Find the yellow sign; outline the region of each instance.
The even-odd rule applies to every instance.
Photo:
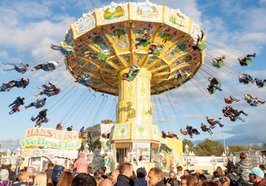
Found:
[[[19,141],[22,148],[44,147],[46,148],[65,149],[79,149],[81,146],[81,141],[79,137],[79,132],[67,131],[61,131],[53,129],[37,128],[28,128],[25,137],[21,140]]]

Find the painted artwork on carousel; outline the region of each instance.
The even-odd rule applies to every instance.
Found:
[[[143,139],[146,138],[144,139],[148,138],[148,132],[147,125],[140,125],[136,124],[135,127],[135,137],[139,139]]]
[[[165,6],[164,15],[165,23],[185,33],[188,33],[189,31],[190,18],[186,16],[178,9],[177,10],[166,7]]]
[[[142,16],[140,17],[145,17],[150,18],[157,17],[159,13],[158,12],[157,8],[156,7],[151,5],[147,5],[143,4],[144,5],[139,5],[137,9],[137,15]]]
[[[95,27],[95,19],[92,13],[87,13],[89,14],[83,14],[83,16],[76,22],[74,27],[76,32],[76,34],[75,38],[76,38],[89,31],[93,28]]]
[[[108,20],[112,20],[116,18],[118,18],[126,14],[125,13],[125,12],[121,6],[111,6],[109,7],[104,10],[104,15],[103,13],[104,19]]]
[[[163,9],[161,5],[156,5],[149,2],[141,2],[137,3],[130,3],[130,17],[132,20],[147,21],[157,22],[161,22],[162,20]]]
[[[117,138],[120,139],[128,139],[129,137],[129,125],[125,124],[118,124],[117,131],[116,130],[117,134]]]
[[[112,23],[120,22],[128,20],[128,8],[127,3],[123,3],[119,4],[115,3],[111,3],[109,6],[102,8],[97,9],[97,24],[104,25]]]
[[[152,139],[156,139],[156,140],[160,139],[160,134],[159,133],[158,126],[154,125],[150,126],[152,127]]]

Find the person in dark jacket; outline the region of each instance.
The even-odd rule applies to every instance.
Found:
[[[141,168],[138,168],[136,172],[137,172],[137,180],[136,178],[134,186],[147,186],[147,182],[145,178],[147,174],[147,173],[144,167],[139,167]]]
[[[148,174],[149,182],[149,186],[165,186],[164,181],[164,173],[160,168],[156,167],[152,168],[151,168]]]
[[[72,182],[71,186],[97,186],[95,178],[88,174],[84,173],[79,173],[81,174],[76,175],[72,181]]]
[[[133,176],[133,168],[132,164],[128,163],[124,163],[120,165],[119,169],[119,173],[120,173],[117,179],[117,181],[115,185],[113,186],[134,186],[134,182],[129,178]]]
[[[64,170],[65,168],[63,166],[59,165],[55,165],[52,172],[52,179],[53,185],[57,185],[57,183],[59,180],[59,178],[61,174]]]

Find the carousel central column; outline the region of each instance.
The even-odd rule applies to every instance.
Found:
[[[152,76],[151,72],[144,68],[140,68],[140,70],[134,80],[130,82],[121,78],[123,74],[128,72],[130,70],[126,69],[119,73],[119,97],[117,115],[117,123],[126,124],[133,126],[137,124],[140,125],[147,125],[149,129],[152,124],[152,114],[151,91],[151,76]],[[131,134],[131,138],[133,137]]]

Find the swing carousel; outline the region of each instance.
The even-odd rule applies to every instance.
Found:
[[[118,4],[114,3],[102,8],[96,9],[89,13],[84,13],[82,17],[76,22],[72,24],[61,44],[62,48],[71,47],[72,51],[65,59],[65,63],[68,69],[77,81],[90,88],[103,93],[118,96],[117,110],[117,120],[112,130],[111,135],[112,151],[116,162],[133,161],[140,161],[148,163],[155,161],[155,155],[158,151],[161,135],[157,126],[153,125],[152,116],[152,108],[151,95],[156,95],[179,87],[191,79],[196,73],[203,63],[205,56],[204,49],[198,46],[198,40],[203,34],[198,24],[178,10],[172,9],[166,6],[158,5],[147,2],[136,3],[131,2]],[[175,153],[181,156],[182,148],[182,143],[180,139],[171,139],[176,148]],[[84,84],[84,76],[87,80]]]

